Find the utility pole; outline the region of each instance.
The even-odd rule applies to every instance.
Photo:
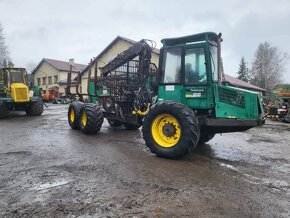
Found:
[[[65,93],[66,96],[71,95],[70,89],[71,87],[71,81],[72,73],[72,69],[74,65],[74,60],[72,57],[70,60],[69,58],[70,70],[70,71],[67,78],[67,88],[66,92],[68,93]]]

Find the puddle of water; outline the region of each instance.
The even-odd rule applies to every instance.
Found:
[[[290,187],[289,183],[287,181],[283,180],[278,180],[264,179],[265,178],[261,179],[261,183],[266,185],[271,188],[281,189],[285,190],[283,189],[289,189]]]
[[[266,185],[267,187],[277,189],[277,190],[289,192],[290,186],[290,185],[287,181],[283,180],[276,180],[265,178],[259,178],[255,176],[250,175],[239,170],[235,167],[229,164],[221,163],[217,163],[221,166],[229,169],[240,174],[240,175],[244,176],[243,180],[252,184],[259,185]]]
[[[64,185],[69,183],[69,180],[61,179],[60,180],[56,180],[52,182],[41,184],[39,184],[32,188],[34,190],[43,190],[56,187]]]
[[[229,164],[219,163],[220,166],[225,167],[234,171],[236,172],[239,170],[237,168]]]

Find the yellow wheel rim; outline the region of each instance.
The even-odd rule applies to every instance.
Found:
[[[159,114],[154,120],[151,127],[151,131],[153,138],[157,144],[161,146],[162,147],[169,148],[175,146],[178,142],[181,136],[181,131],[179,123],[176,118],[171,115],[167,114]]]
[[[84,127],[86,126],[87,122],[87,115],[86,111],[83,111],[81,118],[81,122]]]
[[[74,122],[75,118],[75,113],[74,109],[71,109],[70,112],[70,121],[73,122]]]

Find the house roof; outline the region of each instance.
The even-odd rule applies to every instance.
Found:
[[[231,85],[241,88],[253,90],[261,92],[265,92],[266,90],[257,86],[253,85],[243,81],[231,76],[227,75],[225,75],[225,81],[229,82]]]
[[[45,62],[49,64],[55,68],[60,71],[70,71],[70,66],[69,62],[68,62],[57,60],[45,58],[43,58],[41,62],[38,65],[33,71],[32,74],[34,75],[36,71],[40,68],[41,65]],[[82,69],[85,69],[87,65],[75,63],[73,67],[72,68],[72,72],[80,72],[84,70]]]
[[[123,40],[132,44],[134,44],[138,42],[133,40],[132,40],[122,36],[117,36],[104,50],[100,53],[99,54],[95,59],[94,57],[93,63],[94,63],[101,57],[111,48],[120,40]],[[159,49],[155,48],[153,49],[153,53],[155,53],[159,55],[160,51]],[[80,73],[82,74],[88,69],[89,65]]]

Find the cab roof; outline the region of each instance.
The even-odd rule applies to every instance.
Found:
[[[195,42],[205,41],[207,40],[217,42],[217,40],[220,34],[216,34],[215,32],[202,32],[204,33],[200,33],[186,36],[173,38],[166,38],[161,40],[161,41],[163,44],[163,46],[171,46],[183,44]]]
[[[27,70],[25,68],[19,67],[0,67],[0,69],[6,70],[4,69],[9,70]]]

